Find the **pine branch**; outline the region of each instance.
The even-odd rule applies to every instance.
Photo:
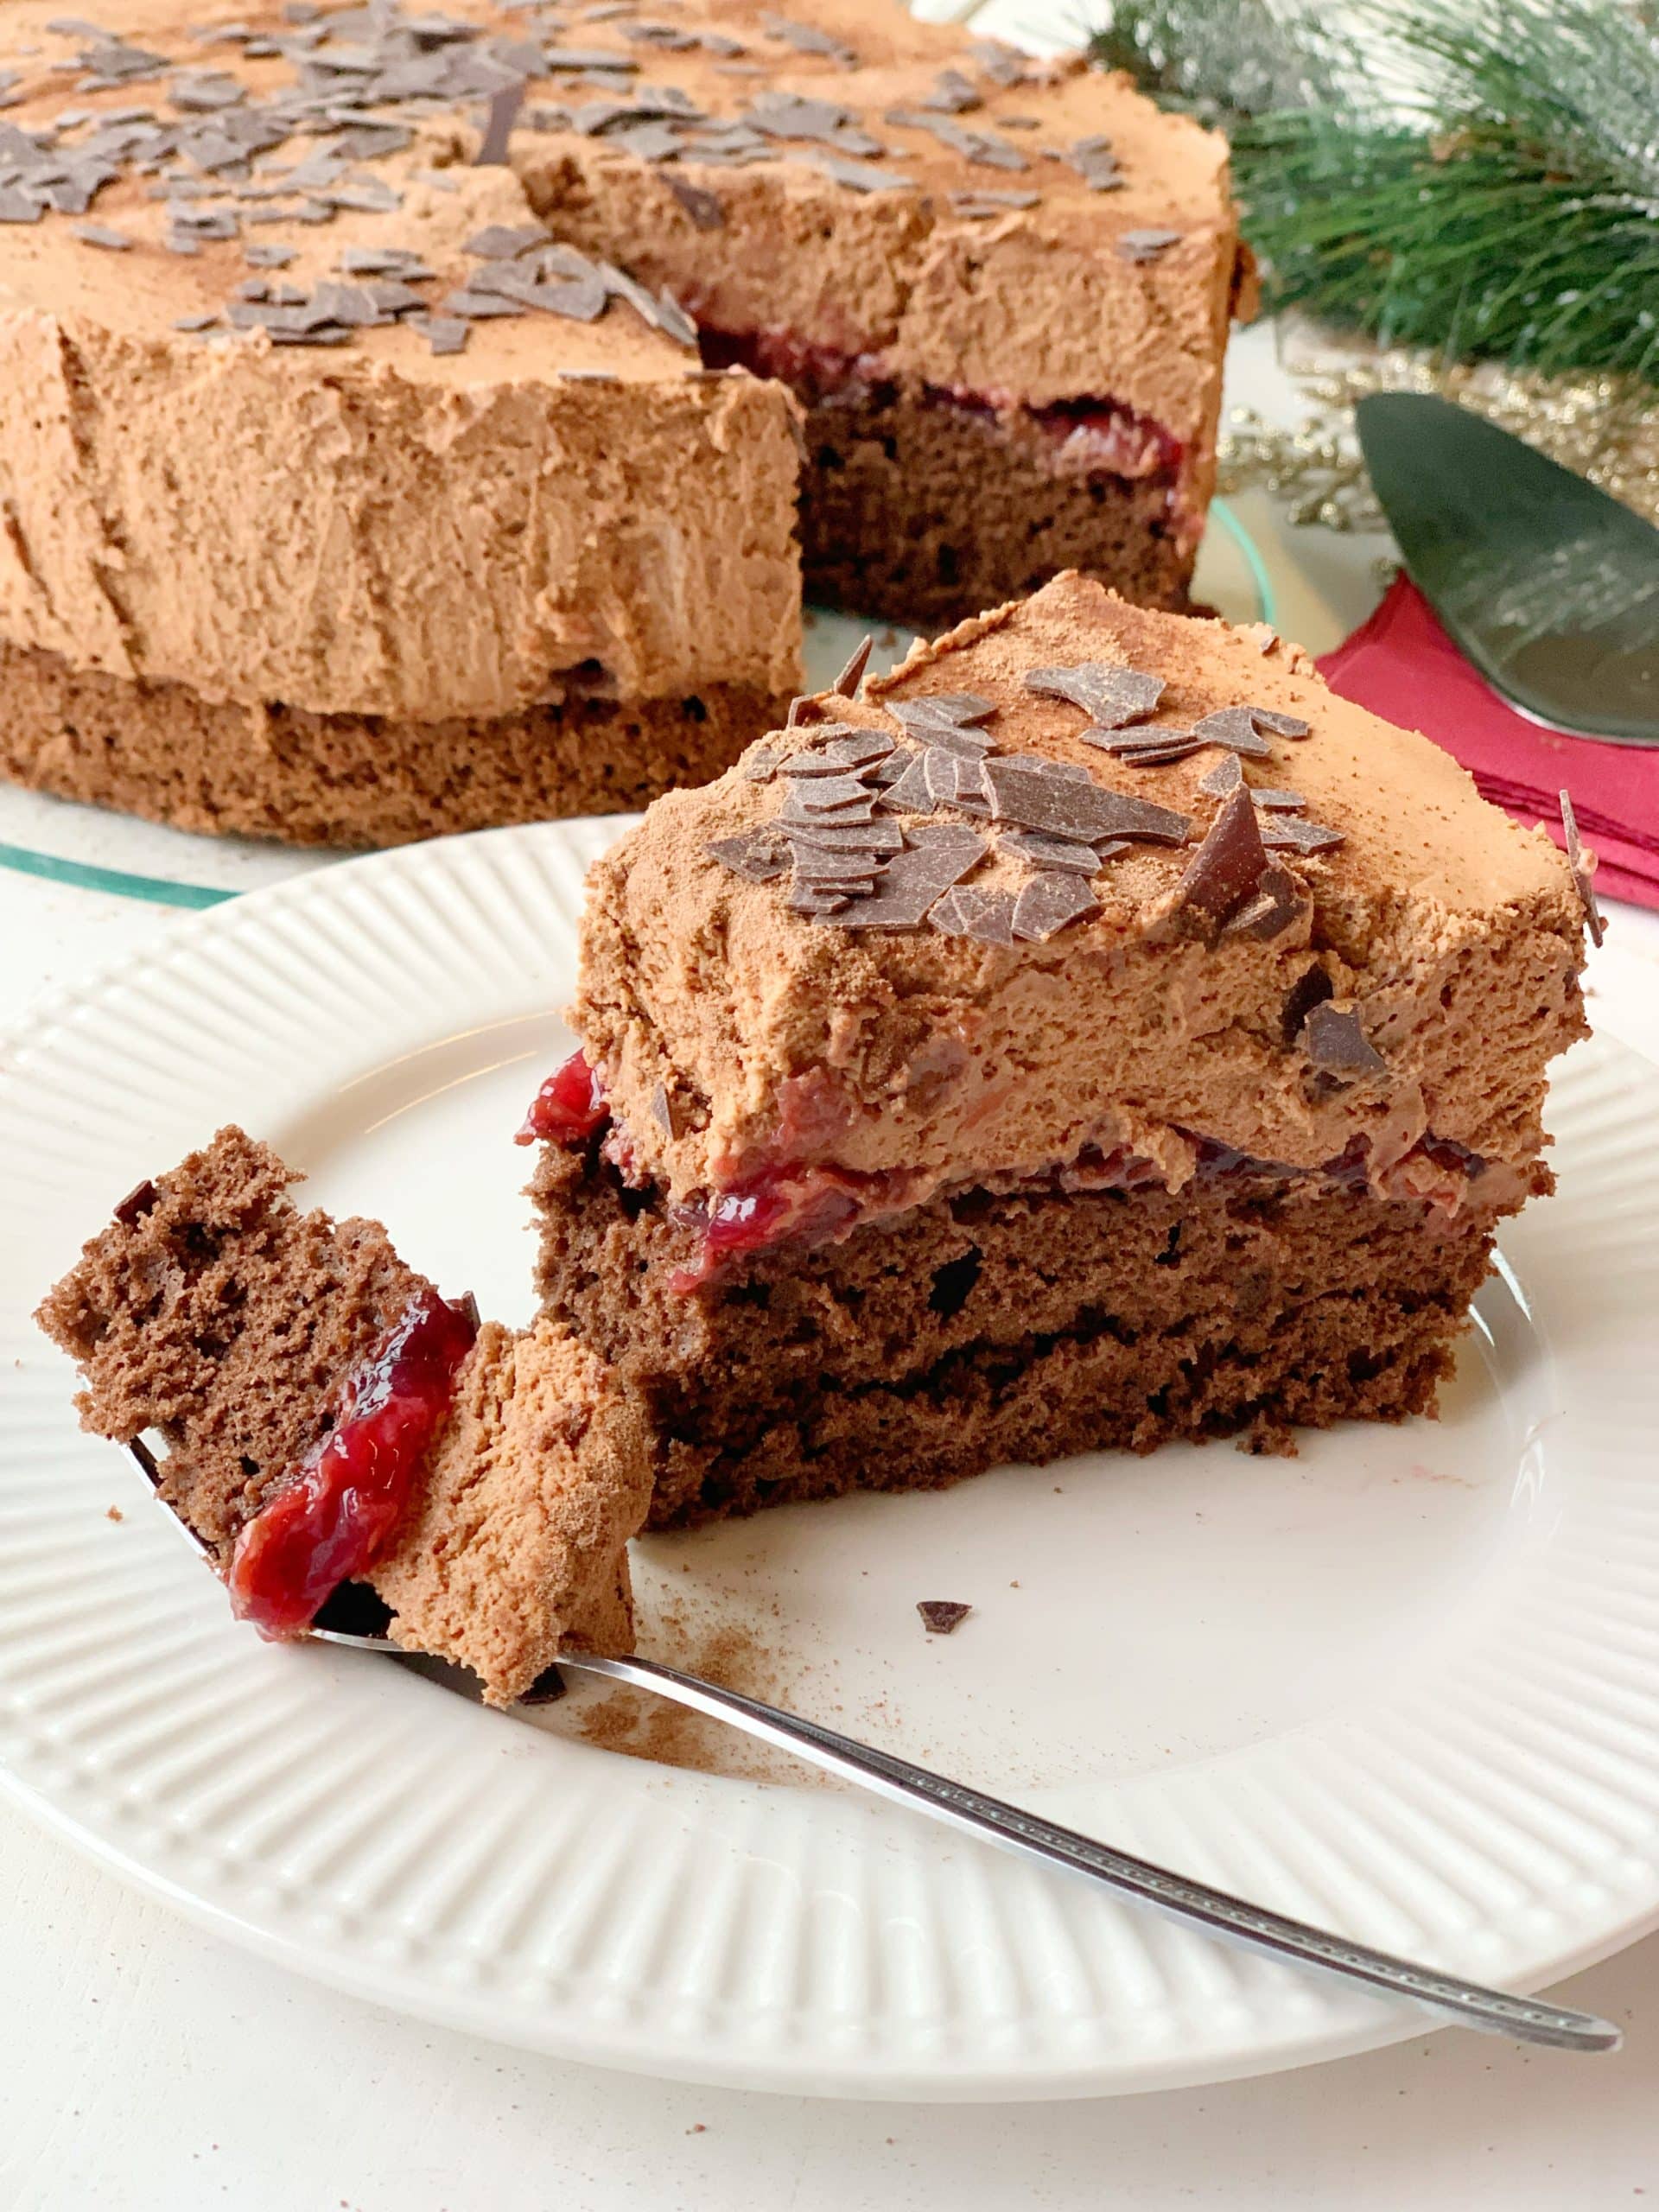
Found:
[[[1218,22],[1202,0],[1114,0],[1111,22],[1092,44],[1157,92],[1230,122],[1247,233],[1267,264],[1269,299],[1367,329],[1385,343],[1429,347],[1451,359],[1495,357],[1551,372],[1605,370],[1659,381],[1659,42],[1638,15],[1608,0],[1360,0],[1347,45],[1306,17],[1281,17],[1261,0],[1239,0]],[[1303,88],[1289,105],[1281,97],[1288,82]]]

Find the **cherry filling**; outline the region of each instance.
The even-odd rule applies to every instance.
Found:
[[[605,1127],[611,1115],[599,1077],[578,1049],[542,1084],[514,1141],[522,1145],[544,1139],[574,1147],[585,1144]]]
[[[1160,423],[1108,397],[1081,397],[1031,408],[1007,391],[927,384],[922,388],[925,401],[994,421],[1015,416],[1043,430],[1082,473],[1096,472],[1136,479],[1161,473],[1176,474],[1185,456],[1183,444]],[[898,391],[879,353],[846,351],[772,329],[734,334],[704,326],[699,333],[702,358],[709,367],[742,365],[756,374],[785,381],[810,404],[829,402],[844,394]]]
[[[334,1590],[366,1570],[392,1533],[454,1397],[455,1374],[479,1332],[476,1309],[470,1300],[453,1304],[423,1287],[374,1355],[345,1382],[334,1427],[312,1448],[295,1478],[244,1528],[236,1545],[227,1580],[234,1612],[271,1640],[302,1634]]]
[[[683,1294],[711,1281],[733,1262],[785,1243],[804,1245],[828,1241],[868,1216],[870,1200],[864,1186],[884,1179],[855,1177],[823,1169],[762,1169],[725,1187],[702,1202],[672,1206],[670,1217],[677,1225],[692,1230],[701,1240],[694,1263],[674,1270],[669,1279],[671,1289]]]

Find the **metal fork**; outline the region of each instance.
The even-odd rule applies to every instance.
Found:
[[[1408,2000],[1459,2025],[1563,2050],[1590,2052],[1618,2050],[1623,2033],[1615,2024],[1590,2014],[1479,1986],[1319,1929],[1176,1873],[807,1719],[645,1657],[564,1653],[518,1702],[526,1706],[550,1703],[563,1694],[563,1669],[588,1674],[643,1688],[720,1720],[857,1785],[1005,1850],[1086,1877],[1115,1893],[1210,1935],[1295,1967],[1357,1983],[1379,1994]],[[381,1635],[352,1626],[313,1625],[309,1639],[410,1661],[419,1657]],[[212,1563],[213,1552],[160,1496],[158,1463],[141,1439],[130,1447],[162,1504],[199,1555]]]

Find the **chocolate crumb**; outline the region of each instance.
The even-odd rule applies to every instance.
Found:
[[[1365,1036],[1354,1007],[1340,1007],[1329,999],[1313,1006],[1306,1016],[1299,1039],[1313,1066],[1321,1073],[1355,1078],[1386,1074],[1386,1063]]]
[[[651,1096],[650,1109],[653,1118],[671,1140],[677,1140],[681,1134],[676,1104],[663,1082],[658,1081]]]
[[[971,1605],[958,1601],[918,1601],[917,1608],[927,1633],[938,1635],[950,1635],[973,1610]]]
[[[1605,921],[1599,907],[1593,885],[1593,857],[1586,854],[1580,842],[1573,806],[1569,792],[1564,789],[1559,794],[1567,858],[1592,944],[1599,950],[1605,942]]]
[[[130,1227],[153,1210],[160,1195],[153,1180],[146,1179],[137,1185],[112,1208],[112,1218],[122,1226]]]

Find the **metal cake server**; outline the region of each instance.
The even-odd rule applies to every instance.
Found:
[[[1357,1942],[1199,1883],[796,1714],[645,1657],[569,1653],[547,1671],[519,1702],[528,1707],[554,1702],[563,1694],[563,1670],[584,1673],[644,1688],[736,1728],[842,1778],[1005,1850],[1089,1878],[1114,1893],[1204,1932],[1290,1965],[1359,1984],[1381,1995],[1407,1999],[1459,2025],[1562,2050],[1592,2052],[1618,2050],[1623,2031],[1595,2015],[1485,1987]],[[329,1601],[307,1639],[386,1655],[459,1689],[462,1672],[407,1650],[374,1630],[385,1624],[385,1609],[365,1587],[349,1585]],[[213,1565],[213,1551],[160,1495],[160,1464],[142,1438],[129,1447],[168,1518],[200,1558]]]
[[[1483,418],[1435,396],[1391,392],[1367,396],[1357,406],[1357,431],[1371,479],[1410,575],[1463,654],[1504,700],[1529,719],[1561,732],[1629,746],[1659,745],[1659,531],[1605,493]]]

